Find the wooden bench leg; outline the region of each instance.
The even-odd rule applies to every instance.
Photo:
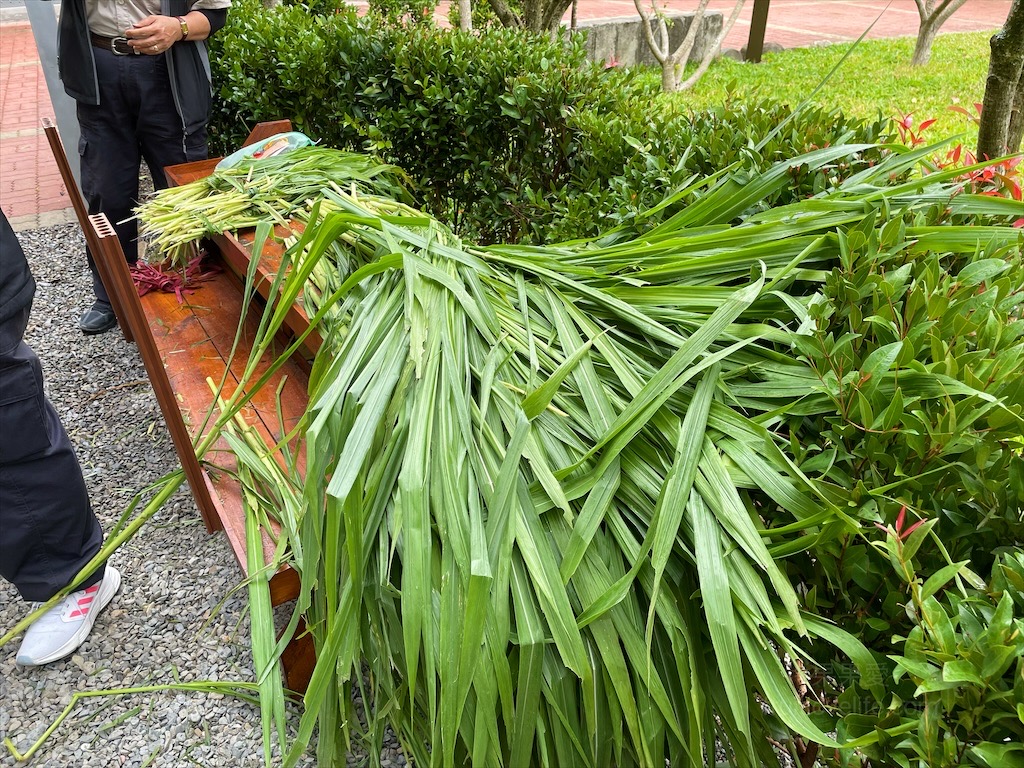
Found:
[[[134,340],[132,330],[126,320],[126,314],[123,297],[114,290],[114,277],[110,272],[106,263],[101,263],[96,255],[98,247],[85,202],[75,180],[57,129],[47,117],[42,122],[48,142],[71,201],[87,244],[93,255],[101,281],[107,290],[111,305],[125,339],[130,342]],[[134,283],[131,290],[135,292]]]
[[[281,657],[285,686],[292,691],[303,693],[307,690],[316,661],[315,647],[312,636],[308,633],[304,620],[300,619],[298,623],[296,634],[283,651]]]

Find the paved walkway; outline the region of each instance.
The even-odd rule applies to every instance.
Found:
[[[915,0],[786,0],[771,0],[764,42],[774,42],[786,48],[855,40],[875,21],[868,38],[887,38],[916,35],[919,23]],[[1009,12],[1011,0],[969,0],[941,27],[941,33],[993,30],[1002,26]],[[578,17],[582,19],[638,15],[633,0],[580,0]],[[723,47],[738,49],[747,44],[754,1],[747,0]],[[658,5],[681,11],[694,10],[698,0],[658,0]],[[710,0],[708,9],[721,11],[727,19],[735,4],[734,0]]]
[[[41,119],[54,116],[29,21],[7,8],[0,17],[0,205],[15,229],[32,229],[75,220],[72,209],[41,128]],[[857,39],[877,17],[869,38],[916,35],[918,18],[914,0],[771,0],[766,42],[775,42],[787,48]],[[993,30],[1003,25],[1012,0],[968,0],[942,28],[942,32]],[[633,0],[579,0],[578,19],[610,18],[637,15]],[[753,2],[749,0],[723,47],[740,49],[747,41]],[[669,0],[667,7],[673,10],[693,10],[697,0]],[[711,0],[710,7],[728,14],[733,5],[732,0]]]
[[[53,119],[54,113],[29,22],[20,20],[11,22],[0,22],[0,205],[15,229],[31,229],[75,220],[66,191],[42,130],[41,121],[44,117]]]

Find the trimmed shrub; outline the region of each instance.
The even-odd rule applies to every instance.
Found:
[[[216,95],[209,128],[211,151],[227,154],[240,146],[252,127],[258,122],[289,117],[295,128],[330,145],[349,148],[362,142],[354,102],[360,80],[373,69],[372,48],[367,41],[356,46],[357,17],[353,11],[331,14],[312,14],[301,5],[283,5],[267,11],[259,0],[236,0],[226,28],[211,40],[211,61]],[[346,119],[352,113],[355,120]]]
[[[809,109],[795,116],[789,105],[729,102],[714,110],[698,112],[685,111],[667,100],[660,101],[656,110],[650,108],[654,93],[637,93],[634,85],[634,94],[619,106],[612,118],[585,112],[574,117],[574,126],[579,130],[581,151],[575,155],[572,189],[550,200],[551,214],[533,234],[540,240],[544,234],[557,239],[596,235],[612,226],[626,226],[639,231],[680,209],[691,197],[666,207],[653,217],[650,212],[675,190],[696,178],[709,177],[735,164],[732,172],[740,183],[779,162],[824,147],[848,143],[888,142],[890,121],[881,117],[874,121],[846,118],[840,110]],[[751,213],[795,201],[832,187],[853,173],[877,162],[883,153],[877,149],[849,157],[825,169],[793,168],[791,184],[760,202]],[[758,144],[787,120],[789,124],[760,148]]]
[[[829,483],[865,489],[859,513],[866,522],[892,523],[903,506],[934,525],[933,536],[921,542],[915,558],[922,573],[931,575],[952,562],[969,561],[978,574],[987,574],[1001,548],[1024,541],[1024,459],[1021,454],[1021,416],[1024,412],[1024,289],[1024,256],[1019,245],[1004,251],[986,251],[982,227],[978,226],[978,254],[941,256],[941,246],[903,248],[906,224],[897,220],[880,232],[853,230],[844,237],[845,257],[826,279],[821,302],[809,307],[817,329],[812,337],[798,337],[798,349],[820,377],[822,392],[835,407],[823,415],[792,417],[788,426],[800,439],[802,468],[809,473],[822,472]],[[819,606],[826,605],[836,618],[858,616],[870,605],[872,618],[863,634],[875,647],[907,631],[908,616],[899,594],[899,578],[882,568],[887,558],[863,541],[850,539],[793,560],[794,574],[803,572]],[[932,215],[915,222],[929,244],[947,213],[937,206]],[[925,375],[943,383],[939,393],[918,386]],[[878,504],[867,489],[888,488],[886,504]],[[891,371],[878,369],[880,361],[890,361]]]
[[[407,170],[417,187],[422,207],[468,238],[482,242],[542,242],[592,236],[616,226],[642,227],[637,214],[653,207],[695,174],[705,177],[737,162],[736,174],[753,174],[783,158],[846,141],[868,143],[887,140],[888,120],[852,121],[837,111],[805,110],[761,150],[755,145],[792,112],[783,105],[727,103],[710,112],[690,113],[659,97],[655,89],[637,86],[618,70],[604,70],[586,62],[580,38],[565,44],[518,30],[494,29],[469,34],[423,26],[401,27],[347,13],[313,14],[300,4],[265,10],[259,0],[237,0],[227,30],[215,38],[212,60],[219,98],[210,129],[213,150],[225,153],[237,147],[256,122],[288,117],[297,129],[329,146],[372,151]],[[821,190],[877,158],[876,152],[813,173],[794,169],[793,184],[761,207],[783,203]]]
[[[865,122],[846,119],[840,112],[806,111],[760,151],[754,143],[791,114],[788,106],[727,104],[712,112],[689,114],[663,100],[652,110],[657,93],[632,85],[623,75],[587,64],[579,38],[567,44],[514,30],[492,29],[475,35],[426,27],[407,28],[359,18],[352,12],[318,16],[297,5],[264,10],[258,0],[239,0],[226,33],[216,38],[215,77],[221,98],[210,129],[214,147],[224,153],[237,146],[254,123],[288,116],[297,129],[332,147],[371,150],[406,170],[416,184],[424,208],[465,236],[484,242],[547,241],[594,235],[616,225],[634,224],[638,213],[653,207],[693,174],[709,175],[737,161],[740,173],[754,173],[785,157],[844,141],[871,142],[885,139],[886,121]],[[793,185],[765,206],[817,192],[873,158],[864,157],[822,172],[803,174],[795,168]]]
[[[518,204],[519,189],[556,189],[566,184],[577,142],[568,118],[578,111],[608,112],[613,102],[612,93],[601,86],[602,70],[586,64],[583,48],[512,30],[492,30],[480,36],[425,27],[386,26],[350,13],[314,17],[293,6],[262,12],[252,0],[245,0],[232,17],[232,28],[220,37],[214,59],[221,102],[210,128],[215,147],[223,152],[238,144],[256,121],[289,117],[297,129],[330,146],[372,150],[404,168],[415,182],[427,210],[484,241],[517,240],[527,215]]]

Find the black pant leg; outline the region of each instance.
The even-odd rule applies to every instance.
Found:
[[[133,69],[147,64],[142,56],[119,57],[108,51],[94,48],[100,102],[97,106],[78,102],[77,115],[81,133],[79,145],[82,191],[90,214],[104,213],[117,234],[122,249],[129,263],[134,263],[138,257],[138,227],[132,216],[139,192],[140,153],[136,129],[138,118],[138,100],[133,91]],[[109,297],[96,268],[93,255],[87,247],[88,263],[93,276],[93,287],[97,299],[109,303]]]
[[[174,103],[165,56],[116,56],[108,51],[95,49],[95,57],[100,98],[99,105],[77,104],[81,136],[80,148],[83,192],[91,213],[106,213],[130,264],[138,259],[138,228],[133,216],[138,200],[138,178],[141,159],[145,158],[157,190],[165,188],[167,183],[163,169],[168,166],[207,158],[207,136],[205,127],[187,135]],[[109,297],[99,278],[92,254],[87,250],[96,298],[109,303]]]
[[[14,584],[25,600],[44,602],[67,585],[99,550],[103,539],[102,530],[91,509],[84,478],[72,446],[60,419],[44,394],[41,366],[37,355],[21,340],[29,314],[27,308],[21,315],[0,324],[0,576]],[[89,587],[104,577],[102,565],[80,587]]]
[[[155,189],[160,190],[168,186],[164,170],[167,166],[207,159],[208,154],[207,143],[207,132],[205,126],[187,135],[174,105],[165,56],[154,57],[153,68],[138,69],[137,90],[140,102],[139,119],[137,131],[140,149],[152,175]]]

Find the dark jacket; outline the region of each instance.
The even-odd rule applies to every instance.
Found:
[[[35,290],[35,283],[31,274],[22,248],[5,215],[0,210],[0,324],[9,320],[27,307],[31,305]]]
[[[191,134],[205,126],[209,119],[212,101],[211,72],[205,41],[179,41],[165,52],[174,100],[186,135]],[[99,105],[99,90],[84,0],[63,0],[58,29],[58,70],[66,92],[74,99],[92,105]],[[182,16],[190,10],[191,2],[187,0],[161,0],[163,15]],[[214,30],[223,25],[227,12],[208,12]]]

